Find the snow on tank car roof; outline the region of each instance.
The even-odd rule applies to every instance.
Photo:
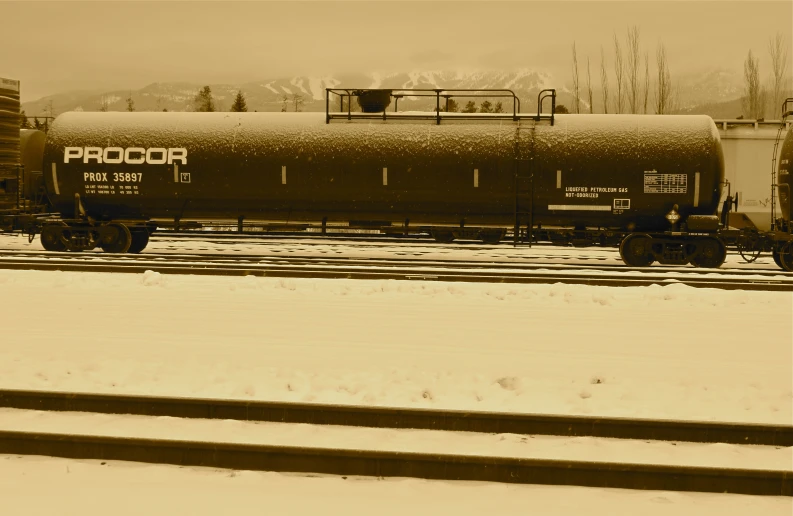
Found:
[[[220,112],[205,113],[201,112],[67,112],[57,117],[52,129],[56,134],[61,131],[76,133],[113,131],[115,128],[134,131],[170,131],[209,132],[241,130],[246,131],[301,131],[301,127],[313,132],[321,130],[322,126],[356,125],[385,127],[389,125],[405,129],[393,129],[400,133],[409,126],[423,126],[429,128],[448,126],[466,127],[471,125],[471,130],[497,131],[518,125],[530,126],[535,122],[530,118],[525,118],[518,122],[505,118],[466,120],[455,120],[445,117],[438,126],[433,118],[424,120],[409,119],[396,121],[397,117],[382,120],[369,118],[355,120],[337,119],[326,125],[325,112],[286,113],[282,112],[248,112],[242,113]],[[661,133],[668,137],[690,139],[695,136],[699,140],[721,141],[718,130],[712,119],[705,115],[646,115],[569,114],[555,116],[554,129],[546,119],[538,124],[546,133],[562,133],[594,136],[635,134],[639,139],[654,137]]]
[[[258,120],[266,121],[268,125],[317,125],[326,123],[324,113],[311,112],[303,113],[261,112],[211,112],[207,113],[201,112],[66,112],[57,117],[55,123],[86,123],[102,125],[122,124],[126,126],[149,126],[163,124],[172,124],[187,123],[194,127],[204,123],[209,126],[216,126],[225,122],[231,124],[243,122],[248,123]]]

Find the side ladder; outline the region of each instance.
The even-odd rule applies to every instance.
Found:
[[[535,123],[530,126],[528,155],[524,156],[516,149],[514,180],[514,190],[515,194],[514,213],[513,244],[514,246],[527,241],[530,247],[533,239],[534,187],[534,159]],[[520,138],[516,137],[516,146],[519,146]],[[522,231],[525,225],[525,233]]]
[[[771,168],[771,223],[770,227],[771,231],[775,231],[776,221],[776,199],[777,179],[776,175],[778,149],[783,131],[785,127],[784,120],[778,130],[773,149]]]
[[[787,117],[793,113],[793,110],[788,109],[789,104],[793,105],[793,98],[787,98],[782,105],[782,110],[781,123],[776,136],[773,151],[771,165],[771,223],[770,227],[773,232],[776,228],[777,219],[776,214],[776,198],[778,185],[777,182],[777,161],[778,149],[786,124]]]
[[[534,213],[534,178],[536,167],[534,160],[535,156],[535,136],[537,124],[547,119],[552,127],[555,122],[554,116],[556,107],[556,89],[545,89],[538,92],[537,107],[537,115],[532,118],[531,125],[528,129],[529,142],[526,154],[522,153],[521,142],[521,124],[517,127],[515,137],[515,147],[514,151],[515,159],[514,188],[515,195],[513,243],[516,247],[520,241],[527,241],[530,247],[533,241]],[[550,114],[546,115],[542,113],[544,99],[551,99]],[[524,223],[526,228],[524,236],[521,234]]]

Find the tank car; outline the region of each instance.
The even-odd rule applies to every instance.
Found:
[[[620,243],[623,259],[632,265],[648,265],[654,262],[719,266],[727,252],[715,233],[719,226],[717,211],[725,174],[719,136],[712,119],[702,116],[588,115],[531,115],[469,116],[453,113],[433,114],[327,113],[65,113],[51,126],[44,152],[44,180],[54,209],[84,222],[60,222],[44,228],[41,241],[49,249],[101,247],[110,251],[139,250],[153,227],[193,220],[260,220],[287,223],[343,222],[410,231],[428,231],[441,242],[464,236],[497,242],[512,227],[516,236],[581,244]]]
[[[230,223],[248,221],[280,225],[341,223],[396,233],[429,232],[438,242],[470,237],[497,243],[511,230],[515,242],[549,241],[566,245],[619,245],[622,259],[629,265],[646,266],[655,262],[717,268],[725,260],[724,221],[730,198],[718,213],[724,180],[724,164],[719,133],[708,116],[596,115],[553,115],[554,90],[540,93],[537,114],[522,114],[513,93],[513,113],[471,114],[441,112],[440,101],[461,92],[448,90],[376,90],[374,95],[390,100],[373,110],[371,102],[362,103],[365,112],[351,113],[349,99],[368,95],[372,90],[328,90],[325,113],[66,113],[58,117],[43,142],[32,134],[23,137],[23,153],[35,171],[23,182],[29,196],[44,191],[52,216],[38,216],[34,232],[40,232],[44,248],[57,251],[101,248],[108,252],[138,252],[146,247],[150,233],[159,227],[176,227],[207,220]],[[391,98],[427,93],[436,98],[436,112],[411,113],[386,110]],[[348,112],[330,110],[332,94],[347,98]],[[775,259],[785,269],[787,251],[775,244]],[[542,114],[542,99],[552,97],[551,114]]]
[[[773,240],[772,251],[774,261],[785,270],[793,272],[793,224],[791,217],[791,169],[793,165],[793,126],[788,130],[782,145],[776,177],[776,186],[779,203],[778,215],[773,222],[771,236]],[[783,107],[783,119],[793,114],[793,98],[787,99]]]

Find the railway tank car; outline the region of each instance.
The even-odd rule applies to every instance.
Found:
[[[791,177],[791,169],[793,169],[793,126],[788,130],[783,142],[777,171],[776,186],[779,203],[779,216],[774,222],[774,236],[778,243],[772,250],[774,261],[785,270],[793,271],[793,243],[790,237],[793,232],[793,210],[791,196],[793,188]],[[793,99],[788,99],[784,106],[793,108]],[[783,107],[784,116],[793,115],[793,111],[787,111]]]
[[[99,247],[118,252],[142,249],[152,228],[169,222],[209,219],[278,221],[282,223],[332,221],[426,229],[443,242],[463,234],[497,242],[511,226],[529,238],[545,237],[580,243],[619,243],[626,264],[648,265],[654,262],[720,266],[726,254],[724,245],[715,235],[724,171],[718,130],[707,116],[565,115],[459,117],[453,113],[416,119],[383,113],[383,117],[331,117],[327,113],[66,113],[57,118],[47,137],[43,164],[46,189],[55,211],[73,215],[84,223],[57,222],[42,229],[42,244],[53,250]]]

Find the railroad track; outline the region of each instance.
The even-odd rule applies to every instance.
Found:
[[[154,260],[217,263],[278,263],[298,265],[352,265],[374,267],[434,267],[462,269],[513,270],[544,270],[569,271],[573,269],[596,270],[611,270],[621,273],[673,273],[703,275],[714,275],[758,276],[766,278],[793,278],[793,274],[776,269],[748,269],[740,268],[698,269],[688,266],[668,266],[632,267],[619,263],[603,263],[609,259],[600,257],[582,258],[577,260],[601,263],[558,263],[569,261],[568,257],[552,256],[513,257],[470,259],[435,259],[416,257],[387,257],[312,255],[276,252],[272,251],[254,254],[235,253],[230,255],[222,255],[211,253],[151,252],[137,255],[91,252],[60,254],[44,251],[0,251],[0,259],[22,258],[47,260],[54,259],[116,259],[146,262]]]
[[[94,253],[57,254],[42,252],[18,251],[0,251],[0,268],[31,270],[53,270],[83,272],[141,273],[150,270],[165,274],[289,277],[293,278],[425,280],[502,283],[557,283],[605,286],[640,286],[678,284],[706,288],[778,291],[793,291],[793,275],[768,271],[731,271],[661,268],[632,269],[624,267],[590,267],[583,271],[577,266],[545,264],[516,264],[473,261],[398,259],[298,256],[240,256],[152,254],[130,256]]]
[[[85,459],[115,460],[256,470],[372,476],[394,476],[452,480],[466,480],[658,490],[720,492],[793,497],[793,470],[732,469],[633,463],[578,461],[432,453],[196,441],[175,438],[159,439],[88,434],[27,432],[0,429],[0,453],[30,454]],[[580,436],[772,445],[780,447],[793,447],[793,426],[608,418],[470,412],[417,409],[183,398],[33,391],[4,390],[0,392],[0,407],[44,411],[69,411],[150,416],[337,425],[539,435]]]

